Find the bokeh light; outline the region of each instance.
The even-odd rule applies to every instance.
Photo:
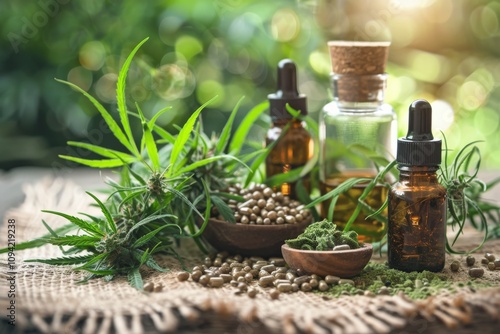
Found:
[[[114,73],[108,73],[99,78],[96,84],[95,90],[98,98],[106,103],[113,103],[116,99],[116,87],[118,75]]]
[[[482,39],[491,37],[495,36],[498,32],[499,28],[499,18],[498,20],[499,4],[497,3],[491,2],[485,6],[481,6],[475,9],[471,14],[470,19],[470,23],[472,30],[476,36]]]
[[[289,9],[281,9],[276,12],[273,16],[271,25],[271,29],[272,35],[277,41],[282,42],[288,42],[292,40],[298,36],[300,28],[300,20],[297,15],[293,10]]]
[[[99,70],[104,64],[106,55],[106,49],[102,43],[98,41],[92,41],[84,44],[80,50],[79,58],[81,66],[88,70],[95,71]]]
[[[453,108],[449,102],[442,100],[436,100],[431,102],[431,104],[433,111],[432,119],[433,131],[434,133],[438,133],[440,131],[445,131],[449,129],[453,125],[455,117],[454,116],[454,112]]]
[[[224,86],[220,82],[213,80],[207,80],[199,83],[196,90],[196,95],[197,99],[201,104],[205,103],[211,99],[215,96],[219,97],[210,105],[213,107],[217,107],[222,104],[225,97],[225,93]]]
[[[183,35],[176,40],[175,47],[175,51],[183,55],[187,61],[191,60],[195,56],[203,51],[203,47],[201,42],[195,37],[187,35]]]
[[[130,68],[126,96],[129,109],[133,112],[137,101],[148,118],[167,105],[172,107],[158,122],[170,132],[202,104],[218,94],[218,99],[206,109],[203,120],[206,129],[217,131],[238,100],[245,96],[235,122],[239,122],[247,112],[276,89],[276,65],[282,58],[291,58],[298,64],[299,90],[307,96],[309,112],[314,118],[331,97],[330,73],[331,67],[326,41],[331,40],[391,40],[387,70],[388,76],[385,100],[397,111],[399,135],[404,135],[409,104],[416,99],[427,99],[433,104],[435,131],[442,130],[454,148],[482,138],[483,168],[500,169],[500,110],[498,106],[500,96],[500,2],[495,0],[383,0],[361,1],[329,0],[240,0],[179,0],[138,2],[125,6],[101,0],[90,0],[83,2],[68,2],[35,33],[18,46],[17,52],[8,38],[0,41],[0,141],[9,136],[5,129],[25,137],[45,140],[47,160],[36,164],[49,165],[58,158],[55,147],[64,147],[67,140],[81,140],[95,126],[98,113],[90,103],[67,87],[56,82],[52,78],[66,79],[93,95],[113,113],[116,109],[116,80],[121,66],[132,48],[145,37],[151,37],[137,54]],[[0,1],[0,29],[5,37],[12,32],[23,35],[22,17],[30,18],[41,8],[34,2],[11,2],[6,7]],[[5,156],[1,168],[11,168],[28,160]],[[267,120],[258,121],[255,137],[266,130]],[[140,134],[140,122],[131,125]]]
[[[482,108],[475,113],[474,118],[474,124],[475,128],[479,129],[482,134],[487,137],[491,135],[495,135],[496,134],[499,138],[498,133],[500,129],[500,116],[497,110],[494,110],[490,108]]]
[[[407,58],[406,63],[408,68],[411,73],[413,78],[426,82],[439,83],[443,83],[449,76],[451,69],[447,59],[443,56],[436,54],[419,50],[412,50],[407,53]]]
[[[402,9],[409,9],[414,10],[431,6],[432,5],[437,1],[435,0],[391,0],[394,2],[394,6],[395,6]]]
[[[169,101],[184,98],[191,95],[193,93],[195,86],[195,79],[189,68],[182,63],[178,64],[168,64],[160,66],[158,69],[153,70],[152,90],[163,99]]]
[[[72,68],[68,73],[67,80],[83,89],[83,90],[88,91],[92,84],[93,80],[91,71],[89,71],[83,67],[79,66]]]

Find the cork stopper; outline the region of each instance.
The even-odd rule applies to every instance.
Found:
[[[349,102],[379,102],[383,100],[383,93],[385,86],[385,69],[387,61],[390,42],[366,42],[344,41],[328,41],[332,65],[332,74],[335,97],[340,101]]]
[[[388,56],[390,42],[366,42],[344,41],[330,41],[328,43],[332,65],[332,72],[336,74],[346,74],[363,75],[384,74]]]

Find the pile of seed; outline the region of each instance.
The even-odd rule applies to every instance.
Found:
[[[245,189],[238,185],[228,188],[229,193],[243,197],[244,202],[238,202],[233,199],[227,201],[229,207],[234,210],[236,223],[247,224],[267,225],[278,224],[290,224],[299,223],[309,218],[311,214],[309,210],[304,208],[298,201],[290,199],[288,196],[284,196],[281,192],[276,192],[271,188],[262,184],[257,184]],[[212,216],[223,219],[218,213],[215,207]]]
[[[449,279],[443,274],[426,271],[408,273],[388,268],[387,265],[370,262],[360,274],[352,279],[344,279],[334,276],[323,277],[316,275],[308,275],[288,267],[283,258],[273,258],[265,259],[258,257],[229,256],[225,251],[213,257],[205,258],[204,263],[193,268],[191,273],[185,272],[178,273],[177,277],[179,281],[192,281],[209,288],[218,288],[226,286],[236,287],[235,293],[239,295],[246,294],[251,298],[255,298],[259,293],[267,295],[272,299],[278,299],[281,293],[306,292],[322,292],[324,300],[333,297],[356,295],[363,295],[371,297],[378,295],[393,295],[402,292],[411,299],[422,299],[443,291],[454,291],[458,288],[469,287],[473,289],[490,286],[491,283],[472,280],[465,282],[455,282]]]
[[[259,292],[258,287],[263,291],[267,291],[271,299],[277,299],[281,293],[287,293],[300,291],[307,292],[315,290],[324,291],[328,290],[332,285],[342,285],[349,284],[354,285],[354,281],[333,276],[321,277],[317,275],[308,275],[288,267],[284,259],[277,257],[266,259],[259,257],[228,256],[227,252],[222,252],[213,257],[206,257],[203,265],[195,266],[192,270],[191,275],[187,272],[181,272],[177,275],[178,281],[186,281],[189,279],[204,286],[215,288],[229,285],[237,288],[236,294],[246,294],[253,299]]]
[[[470,267],[468,271],[469,276],[475,278],[481,278],[484,274],[484,268],[478,267],[474,267],[475,262],[475,257],[471,255],[468,255],[465,260],[467,267]],[[495,255],[490,253],[485,253],[484,257],[481,260],[481,264],[485,265],[490,271],[500,270],[500,259],[496,259]],[[450,270],[457,273],[460,269],[460,263],[458,260],[454,260],[450,265]]]

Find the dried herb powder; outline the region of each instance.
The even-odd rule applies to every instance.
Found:
[[[334,223],[325,219],[322,221],[316,222],[308,226],[303,233],[296,238],[287,240],[285,242],[289,247],[297,249],[323,251],[332,250],[334,246],[344,245],[348,245],[352,250],[360,247],[358,240],[358,234],[354,231],[350,231],[344,232],[337,228],[337,227]]]
[[[434,273],[429,271],[415,272],[405,272],[394,269],[389,269],[386,265],[370,262],[365,268],[360,275],[352,279],[355,285],[347,284],[332,285],[329,290],[324,292],[318,292],[329,296],[338,297],[344,295],[352,295],[361,294],[370,296],[387,294],[388,295],[394,295],[402,292],[411,299],[422,299],[444,292],[454,293],[461,288],[468,287],[474,290],[479,288],[491,286],[491,283],[483,282],[472,280],[465,282],[457,282],[450,279],[443,273]]]

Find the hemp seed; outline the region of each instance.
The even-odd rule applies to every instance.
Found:
[[[177,278],[180,282],[188,280],[190,275],[189,274],[188,272],[182,271],[177,274]]]
[[[479,278],[483,276],[484,274],[484,269],[482,268],[472,268],[470,269],[469,270],[469,276],[475,278]]]

